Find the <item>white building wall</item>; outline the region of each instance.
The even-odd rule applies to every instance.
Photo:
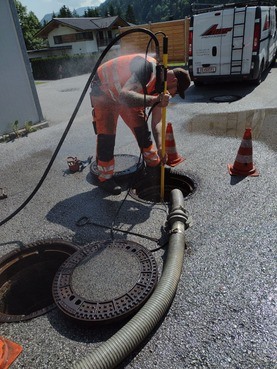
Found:
[[[19,122],[18,128],[23,128],[26,121],[31,121],[35,124],[43,120],[41,109],[32,74],[31,68],[18,19],[16,9],[13,0],[0,0],[0,82],[0,135],[6,134],[12,132],[12,126],[16,120]]]
[[[84,41],[72,43],[72,51],[71,49],[72,54],[81,54],[97,52],[98,50],[97,44],[94,39],[89,41]],[[65,45],[64,43],[63,45]]]

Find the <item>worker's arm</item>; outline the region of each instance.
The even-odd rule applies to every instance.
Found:
[[[160,107],[164,107],[168,105],[170,95],[162,93],[156,96],[142,94],[143,88],[141,84],[136,75],[137,74],[132,74],[132,75],[122,88],[121,92],[119,95],[119,103],[126,105],[130,107],[141,107],[145,106],[147,107],[151,107],[156,104]]]

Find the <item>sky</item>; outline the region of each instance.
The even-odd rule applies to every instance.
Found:
[[[46,14],[53,13],[53,10],[56,14],[64,4],[66,6],[72,11],[78,8],[88,6],[93,8],[98,6],[105,1],[103,0],[19,0],[21,4],[27,8],[27,12],[32,11],[37,17],[40,21],[44,16]]]

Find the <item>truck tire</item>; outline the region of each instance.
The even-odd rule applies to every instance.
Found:
[[[253,80],[253,84],[257,86],[261,84],[260,83],[262,82],[262,75],[264,67],[264,61],[262,61],[259,71],[257,78]]]
[[[204,85],[205,84],[201,81],[194,81],[195,88],[196,87],[200,87]]]
[[[277,54],[277,50],[275,54],[275,55],[270,65],[270,67],[274,67],[276,64]]]

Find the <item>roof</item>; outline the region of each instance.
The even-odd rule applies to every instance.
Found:
[[[118,16],[113,16],[109,17],[89,17],[67,18],[54,18],[43,27],[36,35],[38,37],[47,38],[49,33],[54,29],[61,25],[67,26],[75,30],[80,32],[85,31],[91,31],[105,29],[110,29],[114,27],[122,27],[129,26],[129,23],[124,20]]]

